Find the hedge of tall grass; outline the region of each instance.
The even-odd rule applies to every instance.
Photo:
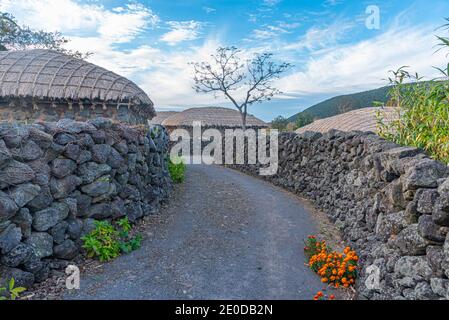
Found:
[[[388,79],[391,85],[390,96],[391,101],[397,108],[399,116],[398,119],[388,123],[378,113],[378,132],[380,136],[393,141],[401,145],[413,146],[424,149],[429,155],[436,159],[449,164],[449,64],[443,69],[437,68],[441,74],[441,77],[428,81],[422,81],[422,78],[417,74],[412,74],[407,71],[408,67],[402,67],[396,71],[390,71],[391,75]],[[443,37],[437,37],[439,41],[440,50],[449,48],[449,38]],[[443,26],[447,29],[449,24]]]

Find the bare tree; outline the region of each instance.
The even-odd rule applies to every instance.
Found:
[[[246,123],[248,107],[253,104],[271,100],[276,95],[282,93],[273,86],[273,81],[278,78],[284,72],[292,66],[288,63],[277,63],[272,60],[273,55],[269,53],[255,54],[253,58],[244,62],[240,56],[241,51],[235,47],[219,47],[215,54],[211,55],[212,61],[208,62],[191,63],[193,66],[195,74],[194,79],[195,83],[194,88],[198,93],[214,93],[216,98],[218,93],[222,93],[226,98],[230,100],[239,111],[242,118],[242,128],[246,130]],[[237,93],[243,94],[243,98],[237,99]]]

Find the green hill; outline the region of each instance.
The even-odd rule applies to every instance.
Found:
[[[374,101],[377,101],[385,103],[388,101],[388,92],[391,87],[382,87],[382,88],[353,94],[338,96],[319,103],[289,118],[289,122],[295,122],[299,114],[304,113],[311,115],[315,119],[320,119],[333,116],[353,110],[370,107],[374,107]]]

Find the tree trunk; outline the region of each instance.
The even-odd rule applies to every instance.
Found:
[[[241,110],[240,114],[241,112],[242,122],[242,128],[245,132],[246,128],[246,122],[247,114],[246,112],[242,112]]]

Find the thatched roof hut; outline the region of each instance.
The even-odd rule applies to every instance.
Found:
[[[220,107],[202,107],[198,108],[191,108],[175,114],[169,117],[162,122],[162,125],[171,128],[191,127],[194,121],[201,121],[202,127],[231,128],[238,128],[242,126],[242,120],[239,112],[236,110]],[[266,123],[252,115],[247,115],[247,128],[267,128],[268,126]]]
[[[10,109],[21,108],[36,110],[50,106],[54,108],[62,108],[66,110],[72,110],[76,108],[75,114],[79,117],[82,110],[89,107],[93,109],[99,108],[104,111],[111,109],[119,110],[126,107],[133,116],[143,121],[155,117],[153,103],[143,90],[131,81],[108,70],[82,60],[51,50],[35,49],[37,50],[0,52],[0,103],[4,108],[6,103]]]
[[[150,124],[154,124],[161,125],[164,120],[180,112],[176,111],[157,111],[157,113],[156,117],[155,117],[149,121]]]
[[[346,132],[352,131],[377,132],[377,113],[381,114],[385,123],[398,119],[398,108],[386,107],[380,108],[372,107],[368,108],[359,109],[335,116],[323,119],[317,120],[310,124],[295,131],[298,133],[302,133],[309,131],[324,133],[334,129]]]

